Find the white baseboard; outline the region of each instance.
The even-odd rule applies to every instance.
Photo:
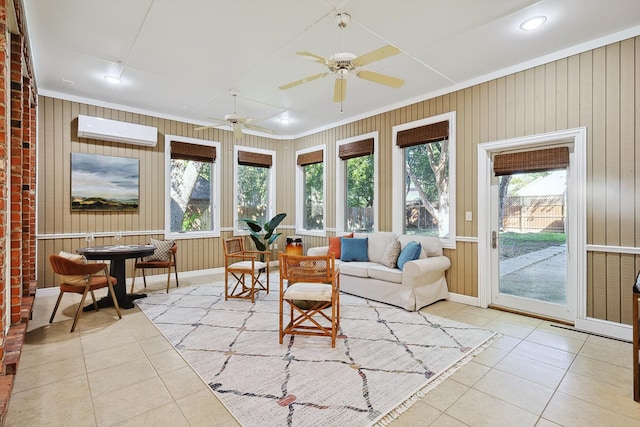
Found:
[[[479,298],[464,295],[450,292],[448,300],[453,302],[460,303],[472,306],[480,307],[480,305]]]
[[[587,318],[585,319],[576,319],[574,328],[579,331],[583,331],[627,341],[632,342],[632,326],[593,318]]]

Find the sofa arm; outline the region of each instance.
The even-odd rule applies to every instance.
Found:
[[[403,285],[415,286],[418,285],[427,285],[438,281],[443,277],[445,272],[451,265],[450,259],[445,256],[438,256],[434,257],[423,258],[405,263],[403,269],[403,277],[402,281]]]
[[[329,246],[320,246],[322,247],[317,247],[309,248],[307,254],[309,256],[323,256],[328,254],[328,252]]]

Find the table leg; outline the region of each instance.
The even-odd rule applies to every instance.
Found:
[[[132,300],[146,297],[146,294],[126,294],[126,266],[125,259],[113,259],[110,264],[110,275],[116,278],[117,283],[114,287],[115,296],[121,309],[130,309],[134,307]],[[112,307],[114,306],[111,293],[97,301],[98,308]],[[84,312],[95,310],[93,303],[83,308]]]

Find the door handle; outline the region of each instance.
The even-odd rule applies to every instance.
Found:
[[[497,233],[496,231],[492,231],[491,245],[493,249],[496,249],[497,247]]]

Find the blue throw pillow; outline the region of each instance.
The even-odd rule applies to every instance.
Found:
[[[421,244],[414,241],[410,241],[401,252],[399,256],[397,261],[397,265],[400,270],[403,270],[403,267],[406,262],[418,259],[420,255],[421,251]]]
[[[368,238],[341,238],[341,261],[368,261]]]

